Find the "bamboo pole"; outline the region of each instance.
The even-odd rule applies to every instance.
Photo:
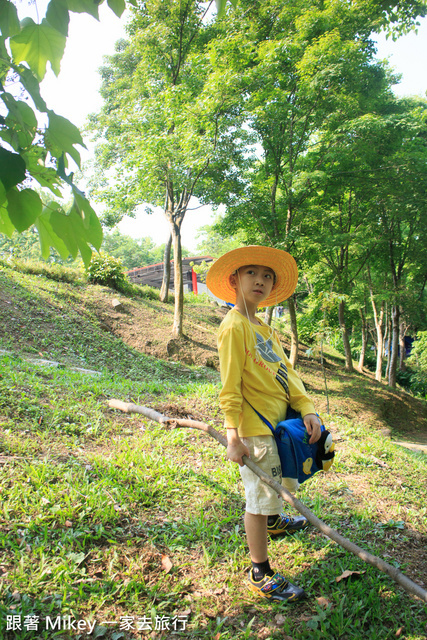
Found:
[[[249,458],[243,455],[243,462],[265,483],[274,489],[282,498],[299,512],[314,526],[329,538],[367,563],[389,576],[409,593],[418,597],[427,603],[427,591],[418,584],[414,582],[397,569],[378,557],[365,550],[344,537],[321,520],[310,510],[284,487],[263,471]],[[188,419],[180,419],[168,417],[149,408],[130,403],[126,403],[116,399],[111,399],[108,407],[118,409],[127,413],[139,413],[152,420],[164,424],[170,424],[175,427],[182,427],[200,430],[207,433],[225,447],[227,447],[226,437],[208,424]]]

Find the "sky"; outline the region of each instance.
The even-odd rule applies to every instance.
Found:
[[[98,92],[100,84],[98,69],[103,65],[103,56],[113,54],[115,42],[126,35],[124,28],[126,18],[117,18],[104,2],[100,7],[100,22],[86,14],[72,14],[66,48],[59,76],[55,77],[50,71],[41,85],[41,93],[50,108],[60,115],[66,117],[82,129],[88,114],[95,112],[102,106],[102,100]],[[377,39],[377,57],[382,60],[387,58],[393,68],[403,76],[400,84],[394,86],[393,90],[398,96],[409,95],[427,95],[427,19],[423,19],[417,33],[411,33],[394,42],[381,34]],[[121,232],[136,238],[150,236],[157,245],[165,242],[169,232],[167,223],[160,209],[156,214],[148,215],[142,212],[135,219],[127,218],[120,223],[119,228]],[[198,242],[196,238],[198,227],[213,223],[213,215],[210,207],[204,206],[187,213],[182,226],[182,241],[184,246],[194,252]],[[91,150],[82,153],[83,163],[91,157]],[[39,10],[43,4],[45,0],[38,0]],[[192,206],[197,207],[197,201]]]

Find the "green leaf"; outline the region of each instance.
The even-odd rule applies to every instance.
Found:
[[[98,219],[91,208],[92,214],[88,225],[81,215],[81,211],[75,201],[70,212],[66,215],[58,211],[52,211],[50,215],[49,221],[55,234],[64,242],[70,254],[74,259],[79,251],[87,268],[92,256],[92,250],[91,245],[98,249],[102,241],[102,229]]]
[[[34,172],[31,172],[32,177],[38,182],[41,187],[49,189],[51,192],[59,198],[64,197],[59,187],[63,186],[58,178],[56,171],[52,168],[42,166],[40,172],[37,168]]]
[[[73,185],[73,178],[74,174],[72,172],[68,174],[66,172],[66,157],[64,153],[57,159],[57,175],[68,184],[72,187]]]
[[[45,162],[47,155],[47,151],[39,145],[32,145],[30,149],[25,154],[25,158],[28,173],[43,187],[47,188],[59,198],[63,198],[63,195],[59,187],[64,187],[55,169],[51,166],[46,166]]]
[[[37,109],[43,112],[47,112],[47,106],[42,96],[41,98],[39,81],[35,77],[31,71],[31,70],[21,65],[15,67],[20,77],[21,82],[26,90],[30,95]]]
[[[42,213],[36,220],[35,225],[38,231],[41,248],[42,257],[46,259],[50,256],[50,247],[54,248],[64,260],[70,255],[66,245],[64,242],[54,231],[51,224],[50,219],[52,211],[56,210],[64,215],[58,203],[52,201],[45,206]]]
[[[107,3],[110,8],[118,17],[121,17],[125,9],[125,0],[107,0]]]
[[[17,12],[15,5],[11,2],[7,0],[2,0],[0,3],[0,30],[3,36],[6,38],[16,35],[20,32],[20,24]]]
[[[217,11],[218,17],[220,17],[225,14],[226,6],[228,0],[214,0],[216,1]],[[232,5],[235,8],[237,5],[237,1],[239,0],[229,0]]]
[[[24,160],[20,155],[11,152],[0,146],[0,179],[6,191],[25,180],[26,174],[26,165]]]
[[[5,206],[0,206],[0,232],[10,238],[15,230],[14,226],[10,220],[7,210]],[[2,187],[0,185],[0,192]]]
[[[70,18],[67,4],[65,0],[50,0],[46,13],[46,19],[49,25],[65,36],[68,36],[68,30],[69,22]]]
[[[80,166],[80,154],[74,146],[76,144],[86,148],[78,128],[67,119],[54,113],[53,111],[48,111],[49,115],[49,125],[45,133],[45,142],[47,147],[54,157],[60,158],[63,153],[67,153],[71,156],[78,166]]]
[[[67,0],[67,4],[70,11],[81,13],[88,13],[94,17],[99,21],[99,16],[98,7],[102,2],[102,0],[99,1],[95,0]]]
[[[1,96],[9,111],[9,113],[5,120],[5,124],[11,127],[11,128],[16,134],[19,147],[24,148],[30,146],[35,136],[37,128],[37,119],[35,113],[27,103],[21,100],[16,101],[12,95],[8,93],[5,93]]]
[[[2,182],[0,180],[0,205],[1,205],[5,202],[7,198],[6,194],[6,190]]]
[[[92,245],[98,250],[100,249],[102,243],[103,237],[102,227],[94,210],[91,206],[89,202],[84,196],[84,194],[73,185],[73,191],[75,200],[74,202],[76,209],[81,217],[85,228],[89,231],[91,238],[90,240]]]
[[[35,221],[42,211],[42,203],[38,194],[31,189],[25,189],[20,191],[15,188],[8,191],[7,196],[8,203],[7,208],[10,220],[17,230],[21,232],[29,228]]]
[[[40,81],[44,78],[46,71],[46,65],[49,60],[53,71],[58,76],[60,69],[60,63],[65,49],[66,37],[50,26],[45,18],[41,24],[37,24],[30,18],[25,18],[22,22],[23,27],[20,33],[9,40],[14,62],[19,63],[25,61]]]

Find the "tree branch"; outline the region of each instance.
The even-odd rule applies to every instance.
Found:
[[[253,471],[264,483],[268,485],[306,518],[310,523],[335,542],[367,563],[388,575],[408,592],[427,602],[427,591],[411,580],[397,569],[378,557],[361,548],[337,532],[321,520],[317,516],[280,484],[258,467],[250,458],[243,456],[243,461],[247,467]],[[188,419],[177,419],[165,416],[149,408],[113,399],[109,401],[109,407],[118,409],[127,413],[139,413],[154,421],[164,424],[170,424],[173,428],[181,427],[201,430],[212,437],[225,447],[227,447],[227,440],[224,436],[208,424]]]

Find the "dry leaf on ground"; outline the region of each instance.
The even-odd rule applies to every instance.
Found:
[[[323,597],[318,597],[317,599],[316,597],[317,603],[320,607],[327,609],[326,608],[333,603],[327,599],[328,598]]]
[[[161,565],[163,570],[167,573],[169,573],[171,570],[173,566],[173,564],[169,557],[163,554],[162,553]]]
[[[345,579],[352,578],[358,578],[362,576],[362,575],[366,573],[366,571],[354,571],[346,570],[340,576],[336,578],[336,582],[338,583],[343,580]]]
[[[275,624],[279,626],[284,624],[286,622],[287,618],[286,616],[281,614],[277,614],[274,619],[275,620]]]

